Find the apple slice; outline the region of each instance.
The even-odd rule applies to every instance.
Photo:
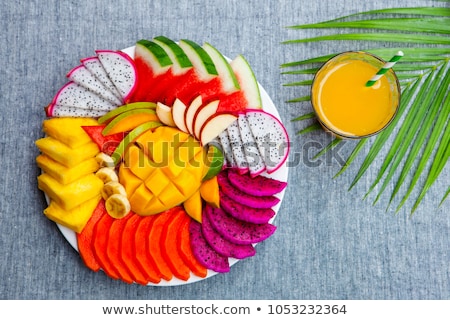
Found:
[[[237,116],[229,113],[219,113],[221,114],[216,114],[210,117],[205,123],[202,128],[200,132],[200,140],[203,146],[205,145],[214,139],[232,123],[237,119]]]
[[[161,122],[167,126],[176,127],[176,125],[173,119],[172,112],[172,108],[160,102],[158,102],[156,106],[156,114]]]
[[[194,119],[196,114],[198,110],[202,105],[202,99],[201,95],[199,95],[193,100],[187,109],[185,115],[185,124],[188,131],[192,136],[194,133]]]
[[[187,107],[186,106],[181,100],[177,99],[175,99],[175,101],[172,107],[172,115],[175,125],[182,131],[188,133],[188,129],[186,128],[185,119],[185,115]]]
[[[200,108],[195,116],[194,121],[194,135],[199,141],[200,137],[200,133],[201,129],[206,121],[213,115],[216,113],[219,104],[219,100],[216,100],[204,105]]]

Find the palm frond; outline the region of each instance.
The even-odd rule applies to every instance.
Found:
[[[393,190],[388,199],[388,208],[399,195],[400,199],[396,211],[400,210],[415,189],[419,188],[419,194],[414,201],[411,212],[415,211],[429,189],[437,179],[447,163],[450,156],[450,39],[450,8],[436,5],[432,7],[392,8],[361,12],[332,20],[311,24],[295,25],[286,27],[297,30],[310,29],[329,29],[328,34],[309,38],[286,40],[282,44],[291,45],[305,43],[329,41],[345,41],[356,42],[365,48],[372,43],[381,42],[392,45],[387,47],[363,49],[388,61],[394,52],[401,50],[405,55],[394,67],[402,89],[401,103],[393,122],[377,136],[360,140],[346,160],[345,165],[335,174],[335,179],[348,169],[367,144],[371,145],[349,187],[350,191],[373,164],[376,158],[382,155],[382,150],[387,150],[376,175],[364,197],[368,197],[380,183],[374,204],[381,198],[389,185],[393,184]],[[313,76],[324,62],[340,52],[334,52],[324,55],[297,61],[287,62],[281,65],[283,75],[304,77],[284,83],[284,87],[301,86],[311,86]],[[321,156],[335,147],[340,141],[336,139],[320,150],[316,156]],[[313,111],[292,119],[297,122],[315,117]],[[286,101],[293,103],[310,101],[311,97],[306,95]],[[300,134],[316,130],[320,127],[315,123],[297,132]],[[450,186],[442,197],[441,206],[450,192]],[[337,32],[339,28],[357,31],[346,33]],[[406,191],[402,193],[403,187],[409,179],[409,184]],[[423,175],[424,183],[418,183]]]

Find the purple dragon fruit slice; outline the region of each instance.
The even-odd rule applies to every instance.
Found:
[[[117,89],[109,78],[100,61],[98,57],[96,56],[92,56],[94,57],[89,57],[81,60],[81,62],[87,69],[89,71],[101,82],[102,82],[104,86],[110,90],[114,95],[116,97],[121,101],[121,104],[125,103],[124,102],[120,94]]]
[[[226,212],[230,215],[239,220],[257,224],[261,224],[268,223],[275,215],[275,211],[271,208],[255,208],[249,207],[233,200],[220,191],[220,207]]]
[[[231,242],[226,239],[219,233],[214,229],[209,219],[209,214],[204,213],[202,217],[202,231],[205,239],[212,248],[221,255],[234,258],[241,259],[247,258],[255,255],[256,251],[254,247],[250,244],[242,245]],[[208,204],[205,208],[205,212],[210,211],[211,208]]]
[[[201,224],[193,220],[191,220],[189,227],[190,238],[191,246],[193,254],[198,261],[205,267],[216,272],[223,273],[229,272],[230,268],[228,258],[219,254],[209,245],[204,237],[202,232],[202,228]]]
[[[261,224],[255,224],[236,219],[228,214],[220,208],[211,208],[211,210],[204,213],[208,215],[208,218],[216,231],[229,241],[241,245],[258,243],[270,237],[276,231],[276,226],[269,223]]]
[[[46,109],[46,113],[48,117],[90,117],[95,118],[103,116],[107,111],[89,109],[85,109],[68,106],[54,105],[50,105]]]
[[[226,162],[226,166],[232,168],[236,168],[236,163],[235,163],[230,142],[227,131],[226,129],[219,134],[218,139],[220,143],[222,151],[225,157]]]
[[[98,110],[109,111],[116,108],[118,105],[113,104],[109,101],[92,92],[84,87],[79,85],[72,81],[70,81],[63,86],[57,93],[53,99],[52,105],[68,106],[83,109],[94,110]]]
[[[70,80],[80,85],[93,92],[114,104],[118,106],[122,105],[122,101],[120,100],[101,82],[83,65],[79,65],[71,70],[67,75]]]
[[[258,208],[271,208],[279,203],[280,199],[274,196],[254,196],[247,193],[241,191],[233,186],[230,182],[227,176],[226,170],[222,170],[217,176],[218,182],[220,189],[224,194],[230,198],[235,201],[243,204],[249,207]]]
[[[251,176],[253,177],[258,175],[265,171],[265,164],[262,157],[259,152],[257,143],[254,138],[247,120],[245,114],[240,114],[238,118],[238,126],[244,152],[248,166],[249,171]]]
[[[137,73],[135,65],[133,60],[125,53],[120,51],[106,50],[97,50],[96,52],[99,59],[108,76],[115,86],[119,92],[123,100],[126,101],[131,95],[135,89],[137,84]]]
[[[227,131],[231,147],[233,157],[235,161],[236,166],[240,173],[246,173],[249,169],[246,157],[244,151],[239,130],[238,121],[236,120],[227,127],[226,131]]]
[[[267,196],[274,195],[284,190],[287,186],[287,182],[282,181],[261,175],[260,176],[252,177],[249,174],[243,175],[240,174],[234,170],[228,170],[228,179],[231,184],[236,188],[243,192],[256,196]]]
[[[250,126],[253,135],[258,145],[258,149],[263,158],[267,172],[271,173],[275,171],[284,164],[287,159],[290,147],[288,135],[286,129],[280,121],[273,115],[262,110],[256,109],[246,111],[246,117]]]

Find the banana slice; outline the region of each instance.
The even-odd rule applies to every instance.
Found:
[[[121,194],[113,194],[106,200],[105,205],[107,211],[110,216],[114,218],[119,219],[124,217],[130,212],[131,208],[129,201],[128,201],[127,197]]]
[[[95,158],[100,167],[109,167],[114,168],[114,160],[108,155],[102,152],[101,152],[97,154]]]
[[[125,189],[122,184],[117,181],[110,181],[104,185],[101,192],[102,196],[105,201],[111,196],[114,194],[120,194],[125,196],[126,197],[127,195]]]
[[[96,176],[102,180],[105,184],[112,181],[119,181],[118,176],[114,169],[115,168],[107,167],[102,167],[104,168],[100,168],[96,173]]]

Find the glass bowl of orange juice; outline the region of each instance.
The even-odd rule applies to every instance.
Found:
[[[400,101],[401,92],[398,79],[392,68],[371,86],[366,86],[367,82],[387,63],[375,55],[366,52],[356,51],[350,51],[336,55],[325,63],[315,75],[311,90],[311,99],[313,108],[322,127],[327,131],[340,138],[347,139],[358,139],[375,135],[388,126],[396,114]]]

